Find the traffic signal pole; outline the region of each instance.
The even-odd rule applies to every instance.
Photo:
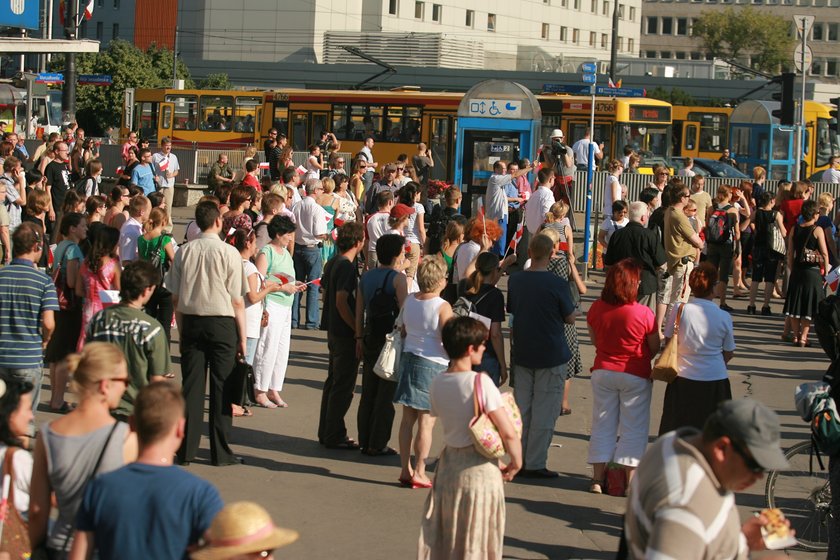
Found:
[[[62,117],[68,124],[75,121],[76,87],[77,72],[76,71],[76,53],[69,52],[65,56],[64,85],[62,91]],[[65,14],[65,25],[64,30],[66,38],[72,40],[77,39],[79,26],[78,17],[78,0],[69,0],[67,3],[67,14]]]
[[[801,163],[804,157],[805,127],[806,123],[805,118],[806,85],[806,79],[808,68],[805,63],[807,46],[806,44],[807,38],[807,32],[802,32],[802,45],[800,61],[802,70],[801,89],[801,93],[799,109],[799,115],[797,131],[798,142],[797,157],[795,168],[795,177],[797,181],[801,179],[800,171]]]

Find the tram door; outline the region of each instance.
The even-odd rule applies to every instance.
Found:
[[[698,157],[700,149],[699,144],[699,136],[700,122],[684,121],[681,124],[679,149],[672,152],[683,157]]]
[[[322,132],[328,130],[329,115],[327,112],[307,111],[292,111],[290,118],[290,132],[289,136],[292,147],[295,152],[301,152],[308,155],[308,149],[310,145],[318,141]]]
[[[457,118],[451,115],[438,115],[432,114],[430,118],[430,132],[427,147],[431,151],[435,166],[430,171],[430,179],[450,182],[454,176],[454,165],[453,167],[454,150],[456,142]]]

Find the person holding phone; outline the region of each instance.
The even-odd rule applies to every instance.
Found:
[[[412,157],[412,162],[418,182],[422,185],[427,185],[430,177],[431,170],[434,166],[434,162],[431,150],[428,149],[425,143],[420,142],[417,147],[417,153]]]

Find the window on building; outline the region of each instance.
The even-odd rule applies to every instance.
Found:
[[[493,32],[497,31],[496,30],[496,14],[489,13],[487,19],[487,30]]]
[[[668,59],[672,58],[672,54],[671,51],[661,51],[659,57],[663,59]]]
[[[466,10],[465,25],[470,28],[474,28],[474,11],[472,10]]]
[[[650,51],[645,51],[645,58],[652,58],[652,59],[657,57],[657,55],[656,51],[648,50]]]
[[[658,18],[655,16],[647,16],[646,21],[647,21],[646,30],[646,34],[652,35],[658,33]]]
[[[541,38],[544,39],[549,39],[550,29],[550,27],[548,23],[542,23],[541,28]]]
[[[610,5],[608,1],[604,1],[603,3],[602,10],[602,15],[607,16],[610,14],[609,9]]]
[[[598,0],[591,0],[591,12],[597,14],[598,10]]]
[[[827,59],[825,66],[825,75],[834,77],[838,75],[838,63],[837,59]]]
[[[440,23],[442,20],[442,4],[433,4],[432,9],[432,21]]]
[[[694,51],[690,53],[690,59],[693,60],[702,60],[703,58],[703,53],[695,51]]]
[[[573,29],[572,40],[573,44],[579,44],[580,38],[580,30],[578,29]]]
[[[425,3],[421,1],[415,1],[415,13],[414,17],[417,19],[423,20],[424,18]]]
[[[668,17],[663,17],[662,22],[661,35],[673,35],[673,19]]]
[[[399,0],[389,0],[389,6],[388,13],[391,15],[398,15]]]
[[[87,34],[88,30],[87,21],[86,19],[82,19],[82,20],[79,27],[79,32],[78,36],[81,38],[87,38]]]
[[[680,36],[684,36],[688,34],[688,18],[677,18],[676,34]]]
[[[618,7],[619,15],[619,19],[624,19],[625,15],[625,5],[623,4],[619,4]]]
[[[560,28],[560,41],[563,42],[567,42],[568,40],[568,28],[564,26]]]
[[[679,60],[685,60],[687,57],[687,53],[683,51],[677,51],[675,54],[675,58]]]
[[[561,0],[561,7],[566,8],[568,7],[568,0]]]
[[[823,61],[815,59],[812,63],[810,70],[810,75],[815,76],[823,76]]]
[[[617,51],[621,52],[623,48],[624,38],[620,36],[618,36],[616,41]]]
[[[551,1],[552,0],[543,0],[543,3],[547,5],[550,5]]]
[[[634,54],[635,50],[634,39],[632,38],[628,38],[627,51]]]
[[[576,10],[580,10],[581,8],[581,1],[579,0],[574,0],[574,9]]]
[[[103,26],[104,28],[103,21],[102,23],[101,21],[96,23],[96,40],[102,41],[103,39],[104,31]]]
[[[832,41],[838,41],[838,27],[839,27],[838,23],[828,23],[828,29],[827,40]]]
[[[636,8],[631,6],[629,10],[629,17],[630,21],[635,21],[636,17]]]
[[[112,39],[116,39],[119,38],[119,25],[118,23],[114,23],[112,27]]]
[[[589,46],[594,47],[596,44],[597,37],[597,33],[595,32],[590,32],[589,37]]]
[[[603,49],[607,49],[608,35],[602,32],[601,37],[601,48]]]
[[[823,25],[820,23],[814,23],[812,29],[812,40],[819,41],[824,40],[825,34]]]

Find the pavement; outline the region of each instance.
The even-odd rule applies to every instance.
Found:
[[[290,362],[283,394],[289,409],[254,409],[254,417],[235,419],[231,440],[234,451],[245,458],[244,466],[210,467],[208,441],[204,436],[198,458],[187,470],[216,484],[226,502],[251,499],[265,506],[278,525],[298,530],[301,539],[278,552],[277,558],[304,559],[388,560],[415,557],[423,506],[429,491],[405,489],[398,486],[399,457],[369,458],[356,451],[328,450],[318,444],[316,435],[321,392],[327,369],[325,332],[294,330],[292,336]],[[506,485],[507,518],[504,557],[512,559],[606,559],[615,557],[626,499],[587,493],[592,470],[585,462],[591,422],[591,395],[588,371],[572,383],[571,400],[572,414],[558,419],[547,466],[562,473],[559,478],[547,481],[518,480]],[[793,390],[798,383],[820,379],[828,361],[820,347],[800,349],[781,343],[781,300],[772,301],[775,317],[747,316],[745,299],[733,299],[737,349],[729,368],[734,398],[754,397],[771,406],[780,416],[785,447],[807,438],[807,426],[798,418],[793,405]],[[737,497],[743,519],[763,507],[764,480]],[[651,441],[658,428],[665,386],[655,382],[651,418]],[[577,324],[585,370],[593,363],[594,352],[582,317]],[[591,275],[583,305],[585,311],[599,294],[604,277],[598,272]],[[189,209],[175,209],[175,240],[183,239],[184,226],[189,220]],[[356,437],[356,414],[361,379],[347,421],[349,435]],[[440,430],[437,426],[431,454],[433,462],[441,450]],[[825,556],[792,550],[791,558],[814,559]],[[401,414],[398,410],[390,446],[397,448],[396,433]],[[177,365],[179,350],[173,342],[173,355]],[[39,412],[40,422],[53,415]]]

